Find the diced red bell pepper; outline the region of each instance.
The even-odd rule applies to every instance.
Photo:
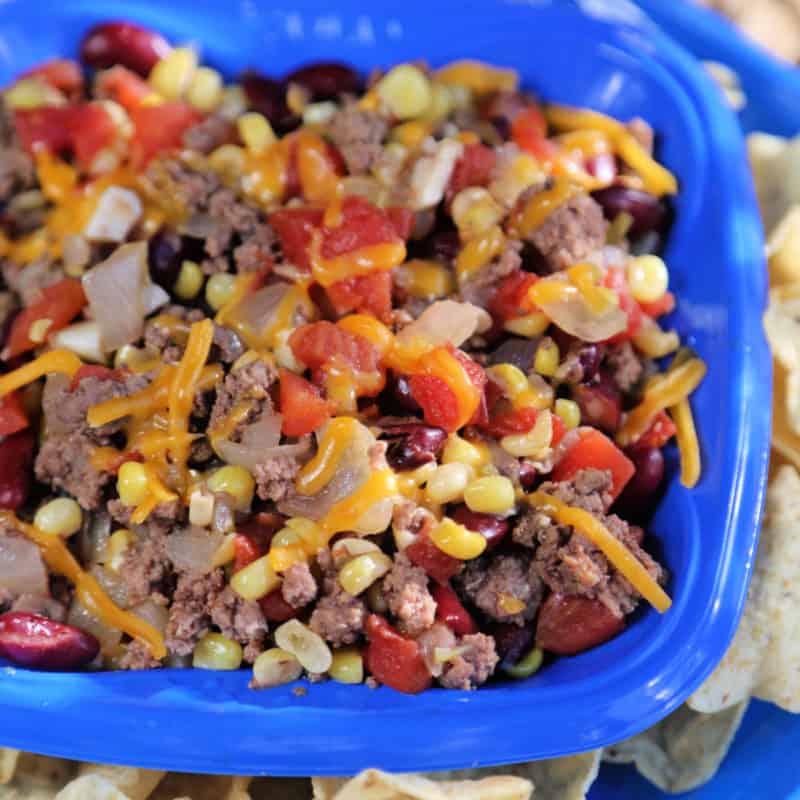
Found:
[[[604,643],[621,632],[625,626],[624,618],[615,616],[603,603],[598,600],[575,595],[564,595],[557,593],[551,593],[543,604],[539,613],[536,634],[537,647],[559,655],[573,655]]]
[[[546,160],[552,158],[558,151],[557,144],[547,139],[547,125],[541,109],[536,106],[530,106],[518,114],[511,123],[511,138],[519,147],[539,160]]]
[[[552,430],[551,441],[551,447],[555,447],[559,443],[566,433],[566,427],[564,422],[558,414],[552,414],[551,419],[551,426]]]
[[[638,331],[642,323],[642,309],[630,294],[624,269],[620,267],[610,267],[606,274],[603,285],[614,290],[619,295],[619,308],[627,314],[628,324],[625,330],[608,339],[607,343],[614,344],[630,340]]]
[[[69,96],[82,91],[83,85],[83,74],[78,63],[69,59],[52,59],[23,73],[20,77],[36,77],[40,78],[51,86]]]
[[[397,633],[383,617],[371,613],[367,620],[366,629],[368,644],[364,654],[365,665],[370,673],[380,682],[403,693],[416,694],[430,687],[432,681],[432,677],[423,657],[418,643]]]
[[[341,223],[333,228],[323,228],[322,257],[330,259],[372,245],[395,242],[399,240],[398,230],[388,212],[378,208],[362,197],[349,195],[342,203],[341,216]]]
[[[116,125],[107,110],[101,105],[97,103],[88,103],[74,108],[69,120],[70,135],[73,151],[80,165],[85,169],[89,169],[98,153],[102,150],[111,146],[117,134]]]
[[[676,434],[676,428],[672,420],[666,412],[662,410],[656,416],[647,431],[637,439],[634,445],[635,447],[654,448],[661,448]]]
[[[426,533],[421,533],[404,551],[408,558],[415,564],[423,569],[429,577],[441,584],[447,584],[449,580],[461,571],[463,562],[441,551],[432,541]]]
[[[610,439],[598,430],[582,430],[578,439],[563,455],[552,471],[552,481],[565,481],[570,479],[583,469],[591,468],[610,471],[612,476],[611,496],[615,499],[635,473],[634,464]]]
[[[99,74],[96,80],[98,90],[118,103],[130,112],[137,108],[146,97],[154,92],[148,83],[131,70],[121,65],[117,65]]]
[[[325,290],[337,315],[343,315],[351,312],[368,313],[383,321],[387,321],[392,307],[392,294],[393,282],[391,272],[383,271],[360,276],[355,276],[334,283]]]
[[[332,404],[321,396],[318,388],[303,378],[286,369],[280,369],[280,406],[282,418],[282,433],[287,436],[301,436],[315,431],[330,418],[333,409]]]
[[[533,428],[539,413],[537,409],[529,407],[525,407],[498,414],[493,414],[487,427],[488,433],[498,439],[510,435],[528,432]]]
[[[32,470],[36,441],[33,433],[29,428],[6,437],[0,444],[0,509],[16,510],[27,501],[33,477]]]
[[[494,149],[479,143],[466,145],[461,156],[456,163],[452,172],[446,192],[445,198],[448,205],[457,194],[465,188],[477,186],[485,186],[489,183],[492,171],[496,162],[496,155]]]
[[[134,133],[130,145],[130,155],[132,164],[139,169],[144,166],[159,153],[180,147],[184,132],[190,127],[203,119],[203,114],[186,103],[175,101],[153,106],[138,106],[130,114],[134,129]]]
[[[47,331],[48,335],[65,327],[80,313],[87,301],[80,281],[73,278],[66,278],[41,290],[41,299],[26,307],[14,318],[8,338],[8,343],[3,353],[3,359],[7,360],[37,347],[42,343],[30,340],[30,329],[32,324],[39,320],[48,319],[51,323]]]
[[[269,621],[280,623],[288,620],[297,617],[302,609],[293,607],[285,601],[280,588],[274,590],[258,601],[265,618]]]
[[[22,401],[21,395],[19,391],[15,391],[0,398],[0,436],[8,436],[24,429],[29,426],[29,422]]]
[[[457,429],[460,418],[458,400],[455,394],[445,381],[438,376],[426,374],[414,374],[409,377],[409,385],[412,397],[422,409],[425,421],[430,425],[442,428],[451,432]]]
[[[666,291],[659,299],[651,303],[639,303],[641,310],[647,315],[654,319],[671,312],[675,306],[675,297],[672,292]]]
[[[269,218],[270,225],[274,228],[280,241],[284,256],[289,261],[300,269],[307,270],[311,268],[308,249],[310,245],[313,230],[321,225],[323,214],[323,210],[312,208],[285,208],[272,213]]]
[[[461,636],[477,633],[478,628],[474,620],[464,607],[455,592],[450,585],[439,584],[433,587],[432,595],[437,605],[436,618],[448,626],[456,635]]]
[[[539,280],[537,275],[519,270],[517,270],[502,280],[490,301],[488,307],[491,315],[502,322],[530,313],[532,307],[527,298],[529,289]]]
[[[377,372],[380,368],[380,355],[374,345],[365,337],[345,330],[328,321],[321,321],[300,326],[289,336],[289,344],[296,358],[313,370],[323,366],[336,356],[357,371],[366,373]]]

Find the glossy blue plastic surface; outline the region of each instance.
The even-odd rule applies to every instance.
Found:
[[[660,132],[660,157],[681,179],[675,222],[667,252],[678,305],[672,323],[708,363],[711,371],[693,399],[703,450],[704,476],[693,492],[679,487],[672,457],[670,486],[651,526],[673,577],[668,587],[675,605],[664,617],[643,608],[622,636],[590,653],[560,661],[526,682],[488,687],[474,693],[434,690],[415,697],[330,683],[312,686],[303,698],[284,688],[258,693],[246,690],[247,675],[167,670],[144,674],[39,674],[20,670],[0,675],[0,744],[59,755],[191,771],[285,774],[347,774],[371,765],[396,770],[426,770],[522,761],[596,747],[640,731],[676,707],[707,674],[727,646],[742,607],[756,541],[768,452],[771,365],[759,323],[765,296],[761,237],[740,134],[735,120],[688,55],[642,19],[631,18],[628,4],[595,0],[576,2],[409,2],[367,10],[358,2],[299,2],[261,7],[249,0],[224,5],[202,0],[139,4],[120,2],[65,2],[39,15],[28,2],[6,2],[0,10],[0,81],[44,58],[74,51],[82,29],[99,18],[128,17],[159,28],[173,39],[199,42],[206,60],[230,72],[250,64],[276,74],[312,58],[343,58],[362,68],[425,56],[435,65],[466,55],[517,66],[527,84],[546,98],[599,109],[624,119],[640,114]]]

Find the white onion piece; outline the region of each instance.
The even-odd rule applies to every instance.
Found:
[[[363,535],[374,535],[384,532],[391,524],[395,502],[394,498],[388,497],[380,500],[375,503],[368,509],[362,515],[353,526],[354,532]]]
[[[455,139],[444,139],[436,144],[432,154],[423,156],[417,160],[412,170],[410,181],[410,194],[408,206],[414,211],[434,207],[443,199],[444,193],[456,163],[463,153],[463,144]]]
[[[121,243],[125,240],[142,215],[143,207],[139,196],[133,191],[117,186],[111,185],[103,192],[98,201],[95,210],[84,231],[84,235],[91,241],[100,241]]]
[[[70,608],[66,619],[67,623],[95,636],[100,643],[102,654],[112,654],[118,647],[122,638],[122,631],[103,622],[84,607],[76,598]]]
[[[53,347],[69,350],[84,360],[101,363],[105,361],[105,355],[102,348],[99,324],[94,320],[87,320],[69,326],[58,331],[50,337],[50,342]]]
[[[67,389],[70,383],[70,378],[66,375],[58,373],[49,373],[46,379],[42,396],[42,408],[46,424],[48,435],[69,434],[72,430],[71,426],[62,420],[57,410],[58,404],[62,402],[62,390]]]
[[[145,315],[151,314],[158,309],[167,304],[171,300],[169,295],[163,288],[157,284],[150,282],[144,286],[142,293],[142,302]]]
[[[620,307],[614,307],[601,314],[596,314],[591,311],[583,300],[575,296],[568,299],[538,304],[539,309],[559,328],[569,334],[587,342],[599,342],[604,341],[625,330],[628,324],[627,314]]]
[[[235,314],[238,322],[256,336],[260,334],[270,325],[281,302],[290,288],[289,284],[281,281],[262,288],[247,297],[236,307]]]
[[[185,571],[200,575],[206,574],[211,571],[213,558],[223,539],[222,534],[210,532],[204,529],[196,528],[189,528],[176,531],[167,537],[166,544],[167,553],[175,568],[180,571]]]
[[[27,539],[20,536],[12,535],[10,536],[0,536],[0,586],[14,595],[26,593],[37,595],[49,595],[47,572],[37,545]]]
[[[89,569],[89,573],[95,577],[108,596],[120,607],[126,609],[128,606],[128,593],[127,584],[119,574],[111,570],[105,568],[99,565],[94,565]]]
[[[409,342],[418,337],[435,346],[451,343],[454,347],[458,347],[476,333],[487,331],[491,324],[491,318],[486,311],[470,303],[442,300],[432,303],[416,320],[398,332],[397,339],[402,343]]]
[[[214,448],[218,455],[228,463],[252,470],[258,463],[262,463],[265,459],[265,452],[271,451],[279,444],[282,420],[282,416],[279,414],[263,413],[260,418],[242,429],[240,442],[233,442],[226,440],[219,440],[214,442]]]
[[[166,631],[169,613],[166,607],[155,603],[152,599],[148,599],[131,609],[131,613],[148,623],[161,633],[164,634]]]
[[[85,515],[85,520],[78,537],[78,546],[82,561],[89,564],[104,564],[108,554],[107,550],[111,529],[111,518],[109,514],[102,512],[96,512]]]

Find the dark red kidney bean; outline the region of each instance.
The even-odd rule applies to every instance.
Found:
[[[534,640],[534,630],[532,626],[519,626],[513,623],[494,623],[487,632],[494,638],[497,652],[500,659],[499,666],[504,667],[514,666],[531,648]]]
[[[455,592],[449,584],[437,584],[432,587],[431,593],[437,605],[435,618],[444,623],[458,636],[463,636],[478,633],[478,628],[473,618],[464,607]]]
[[[642,513],[652,508],[654,497],[658,492],[664,478],[664,459],[662,451],[658,448],[634,446],[626,449],[626,454],[634,464],[635,470],[634,475],[627,484],[617,501],[617,506],[632,514]]]
[[[535,486],[540,475],[531,462],[530,462],[524,460],[520,462],[519,481],[522,488],[526,491],[531,491]]]
[[[30,429],[26,429],[5,438],[0,444],[0,509],[15,510],[24,504],[28,497],[30,491],[32,480],[31,470],[33,462],[35,443],[35,438],[33,433]]]
[[[323,100],[332,99],[344,93],[356,94],[360,89],[361,83],[358,73],[349,65],[339,62],[314,62],[303,66],[286,75],[285,82],[298,84],[310,92],[314,100]]]
[[[629,232],[629,236],[637,236],[660,227],[666,218],[666,208],[663,202],[658,198],[645,192],[623,186],[615,185],[593,192],[592,196],[601,206],[607,219],[612,220],[621,212],[627,212],[633,219],[633,223]]]
[[[383,436],[390,439],[386,455],[388,463],[393,469],[401,471],[414,469],[426,463],[435,461],[447,438],[447,433],[442,429],[426,425],[420,422],[398,423],[383,428]]]
[[[419,405],[413,397],[411,393],[409,381],[407,376],[390,373],[387,378],[387,385],[381,395],[380,401],[380,405],[385,414],[392,413],[397,410],[404,413],[413,412],[418,412],[421,410]]]
[[[447,264],[452,263],[460,251],[461,247],[461,242],[457,231],[440,231],[433,234],[424,242],[427,253],[429,257],[440,261]]]
[[[152,280],[168,291],[172,290],[178,277],[182,261],[180,237],[162,231],[151,237],[148,243],[148,266]]]
[[[254,70],[247,70],[240,75],[240,83],[245,94],[249,105],[252,109],[264,115],[280,134],[296,126],[299,120],[288,107],[286,101],[286,89],[284,84],[261,74]]]
[[[532,369],[540,338],[524,339],[512,337],[506,340],[489,355],[489,365],[510,363],[526,373]]]
[[[298,616],[302,609],[293,607],[283,599],[281,588],[274,590],[259,600],[258,602],[265,619],[274,622],[281,623]]]
[[[621,632],[625,626],[624,618],[617,618],[601,601],[575,595],[565,595],[558,593],[552,593],[546,599],[540,610],[536,630],[536,645],[542,649],[560,655],[573,655],[604,643]]]
[[[142,76],[146,77],[158,60],[168,53],[172,48],[163,36],[156,32],[134,23],[118,21],[102,23],[94,26],[85,34],[80,47],[80,60],[89,66],[100,69],[121,65],[130,69]]]
[[[581,346],[577,353],[582,369],[582,380],[586,382],[591,381],[596,377],[599,369],[603,354],[602,350],[598,345],[589,343]]]
[[[460,504],[449,511],[449,515],[453,520],[470,530],[481,534],[487,540],[487,549],[491,549],[497,546],[506,536],[510,529],[510,524],[505,518],[487,513],[473,512],[465,504]]]
[[[0,655],[15,664],[23,667],[46,670],[71,670],[85,666],[95,658],[100,648],[98,640],[90,634],[75,627],[27,612],[10,612],[0,616]]]
[[[577,384],[572,389],[572,397],[579,405],[581,412],[581,422],[601,429],[609,433],[614,433],[619,427],[621,419],[621,395],[619,390],[610,380],[601,375],[599,380],[590,384]]]

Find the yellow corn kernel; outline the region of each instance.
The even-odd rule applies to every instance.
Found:
[[[379,547],[371,540],[358,537],[346,537],[335,542],[331,549],[334,566],[338,569],[342,567],[350,561],[364,554],[381,552]]]
[[[210,526],[213,520],[215,504],[215,498],[210,493],[197,490],[191,493],[189,503],[189,520],[190,524],[202,527]]]
[[[131,532],[126,529],[119,529],[110,535],[106,545],[106,559],[105,564],[106,568],[114,572],[118,572],[122,565],[124,557],[132,542]]]
[[[181,267],[178,278],[174,286],[175,294],[181,299],[186,300],[190,300],[198,295],[203,285],[204,275],[201,268],[196,262],[189,260],[184,260]]]
[[[541,457],[546,454],[552,440],[552,419],[549,411],[544,410],[537,415],[536,421],[532,429],[525,433],[506,436],[500,440],[501,447],[508,453],[516,457]]]
[[[499,68],[477,60],[464,59],[452,62],[442,67],[435,72],[434,77],[437,82],[445,84],[456,84],[467,87],[478,96],[495,91],[516,91],[519,80],[519,75],[515,70]]]
[[[530,390],[530,386],[528,378],[519,368],[510,363],[500,363],[502,364],[493,365],[487,369],[487,375],[502,388],[505,396],[513,399]]]
[[[43,343],[46,339],[53,322],[52,319],[46,318],[41,318],[34,321],[30,326],[28,334],[31,341],[37,343]]]
[[[367,589],[377,580],[385,575],[391,569],[392,559],[381,551],[362,554],[347,563],[341,570],[338,577],[339,583],[344,590],[355,597]]]
[[[442,551],[455,558],[462,560],[470,560],[478,557],[486,549],[486,539],[479,533],[474,532],[446,517],[437,526],[432,529],[429,535],[434,544]]]
[[[560,359],[560,354],[558,346],[551,338],[545,338],[538,345],[534,361],[534,370],[541,375],[552,377],[557,371]]]
[[[249,471],[241,466],[228,465],[215,471],[207,480],[207,486],[213,492],[226,492],[234,498],[236,509],[240,511],[248,510],[252,502],[255,486],[255,482]]]
[[[639,256],[630,260],[627,266],[626,272],[628,285],[632,296],[637,302],[650,303],[658,301],[668,289],[669,274],[665,262],[657,255],[648,254]]]
[[[298,620],[293,619],[284,623],[275,630],[274,637],[276,644],[282,649],[292,654],[309,673],[324,673],[328,671],[332,662],[332,654],[330,649],[323,639],[309,628]]]
[[[123,462],[119,469],[117,479],[117,489],[120,500],[127,506],[138,506],[145,498],[148,492],[149,484],[149,477],[143,464],[133,461]]]
[[[539,311],[535,311],[526,315],[509,319],[504,322],[503,327],[507,332],[527,338],[532,338],[542,335],[546,330],[550,324],[549,318],[543,313]]]
[[[387,529],[391,522],[393,513],[394,503],[391,497],[385,497],[371,504],[352,525],[352,528],[355,533],[362,535],[372,535],[381,533]]]
[[[477,478],[471,482],[464,491],[464,500],[467,506],[473,511],[482,513],[503,514],[513,510],[515,503],[515,495],[513,483],[507,477],[496,475]]]
[[[304,547],[309,554],[314,554],[321,548],[327,546],[328,542],[328,536],[322,528],[314,521],[310,519],[302,517],[293,517],[286,521],[286,526],[296,533]]]
[[[246,163],[245,152],[243,148],[232,144],[224,144],[214,150],[208,157],[209,166],[218,173],[226,181],[233,181],[240,178],[245,169]]]
[[[150,107],[162,105],[165,101],[163,96],[156,92],[152,92],[147,95],[140,101],[139,105],[143,107]]]
[[[300,538],[296,532],[290,528],[284,527],[279,530],[273,537],[271,541],[271,546],[282,547],[287,547],[291,545],[300,544]]]
[[[237,572],[230,578],[230,587],[245,600],[257,600],[262,598],[280,585],[281,579],[271,567],[268,556],[263,556]]]
[[[280,329],[275,335],[273,352],[277,366],[285,368],[297,373],[302,373],[305,367],[295,356],[289,343],[289,338],[296,328]]]
[[[425,113],[430,106],[432,97],[431,83],[425,74],[416,66],[409,64],[401,64],[389,71],[378,83],[375,88],[378,96],[396,118],[403,120],[411,119]]]
[[[214,554],[212,560],[212,568],[224,566],[234,561],[236,553],[236,533],[229,533],[224,538],[222,543]]]
[[[37,511],[34,518],[34,525],[45,533],[56,536],[68,537],[79,531],[83,522],[81,507],[73,498],[61,497],[53,500],[41,506]]]
[[[413,297],[425,299],[433,299],[450,295],[454,290],[454,282],[452,272],[436,261],[413,259],[401,265],[395,269],[395,282]]]
[[[237,127],[239,135],[248,150],[255,153],[261,152],[276,141],[276,136],[268,119],[259,112],[246,112],[237,119]]]
[[[580,408],[576,402],[563,398],[558,398],[555,402],[555,412],[562,420],[567,430],[571,430],[577,428],[580,423],[581,414],[580,413]]]
[[[208,67],[199,67],[195,72],[187,91],[187,99],[191,105],[203,112],[211,112],[221,103],[223,83],[220,73]]]
[[[342,648],[334,652],[331,665],[329,669],[329,676],[335,681],[346,684],[359,684],[363,682],[364,676],[363,658],[360,653],[356,648],[349,647],[347,648]]]
[[[218,114],[226,119],[231,120],[235,119],[247,109],[247,99],[242,86],[235,84],[223,87],[220,104],[217,110]]]
[[[206,284],[205,296],[208,303],[211,308],[216,311],[226,305],[233,295],[237,285],[236,276],[228,273],[216,273],[211,275]]]
[[[351,314],[344,317],[337,322],[337,326],[351,333],[362,336],[370,341],[376,348],[381,356],[385,355],[393,345],[394,337],[390,330],[382,323],[369,314]]]
[[[455,265],[455,270],[460,282],[465,281],[481,268],[500,255],[505,243],[505,237],[501,228],[497,224],[481,235],[466,242],[456,258]]]
[[[308,555],[302,545],[300,543],[281,546],[273,544],[267,557],[272,568],[277,573],[284,572],[297,563],[306,562],[308,559]]]
[[[432,83],[431,88],[431,101],[427,110],[424,115],[426,119],[436,122],[445,119],[455,108],[455,102],[454,93],[450,91],[451,87],[438,83]]]
[[[433,127],[431,123],[418,120],[412,120],[393,127],[391,134],[391,138],[412,150],[419,146],[426,137],[430,135]]]
[[[132,345],[124,345],[116,351],[114,358],[114,365],[116,368],[125,367],[137,373],[146,372],[159,367],[163,364],[157,352],[144,348],[138,348]]]
[[[250,688],[270,688],[293,682],[301,677],[303,670],[302,666],[292,654],[279,648],[271,648],[258,656],[253,666],[253,680]]]
[[[158,61],[151,71],[148,79],[151,86],[160,96],[168,100],[179,99],[190,86],[197,68],[197,53],[190,47],[179,47],[172,50]]]
[[[428,478],[425,491],[426,498],[433,504],[443,504],[462,499],[463,493],[473,474],[473,470],[465,464],[453,462],[438,467]]]
[[[441,458],[442,464],[459,463],[464,464],[476,470],[484,466],[492,459],[486,444],[475,444],[464,439],[455,433],[451,433],[446,441]]]
[[[680,345],[680,340],[675,330],[664,331],[656,321],[644,315],[641,326],[632,339],[637,349],[650,358],[660,358],[676,351]]]
[[[229,639],[218,633],[208,633],[196,644],[193,655],[193,667],[211,670],[236,670],[241,666],[243,655],[242,645],[237,642]]]
[[[484,187],[468,187],[457,194],[452,201],[451,210],[451,215],[462,240],[466,241],[485,234],[501,221],[505,212]]]

